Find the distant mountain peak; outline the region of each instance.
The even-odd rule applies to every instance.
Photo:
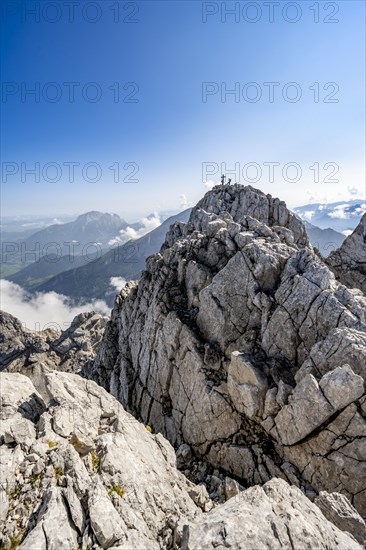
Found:
[[[365,199],[354,199],[328,203],[317,203],[309,204],[293,208],[293,212],[301,218],[322,229],[331,228],[340,232],[349,231],[353,231],[359,222],[360,218],[366,211],[366,203]]]
[[[85,213],[78,216],[76,221],[80,221],[83,222],[88,223],[101,220],[101,219],[115,221],[123,221],[117,214],[111,213],[105,213],[98,211],[90,211]]]

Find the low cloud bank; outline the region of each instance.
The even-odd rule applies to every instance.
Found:
[[[127,280],[122,277],[111,277],[110,280],[110,286],[116,290],[118,292],[127,284]]]
[[[353,208],[347,203],[345,203],[335,207],[333,211],[329,212],[328,217],[335,219],[349,219],[361,217],[366,211],[366,204],[361,204],[359,207]]]
[[[75,316],[82,312],[93,311],[106,315],[110,315],[110,309],[103,300],[96,300],[80,306],[74,306],[69,298],[56,292],[38,293],[31,295],[18,285],[9,281],[1,280],[0,288],[1,292],[1,309],[19,319],[27,329],[38,331],[48,328],[57,328],[61,330],[67,329]]]
[[[135,240],[141,237],[160,226],[162,221],[157,213],[153,215],[148,217],[143,218],[140,222],[143,226],[138,229],[135,229],[131,227],[121,230],[117,236],[109,241],[108,243],[110,246],[119,245],[123,244],[130,240]]]

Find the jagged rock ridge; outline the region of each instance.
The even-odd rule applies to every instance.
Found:
[[[38,331],[27,330],[18,319],[5,312],[0,311],[0,371],[5,369],[9,372],[22,372],[29,375],[41,365],[51,369],[57,368],[65,372],[79,372],[87,367],[94,359],[106,325],[108,318],[94,312],[81,313],[75,317],[70,326],[63,330],[59,327],[54,326]]]
[[[366,214],[364,214],[360,222],[354,231],[344,242],[340,248],[332,253],[327,260],[327,264],[341,282],[347,286],[359,288],[366,294]]]
[[[255,487],[241,492],[224,504],[217,506],[208,498],[203,486],[194,486],[176,469],[174,451],[161,434],[154,435],[127,413],[119,403],[100,386],[77,375],[55,371],[46,375],[40,393],[28,378],[18,373],[0,373],[0,383],[4,392],[1,400],[0,459],[2,478],[0,489],[0,544],[3,549],[36,550],[105,550],[164,550],[218,548],[221,544],[243,550],[247,548],[292,548],[295,540],[297,548],[357,550],[362,547],[350,533],[351,530],[361,543],[365,538],[365,525],[350,504],[339,499],[340,495],[322,494],[322,507],[332,520],[328,521],[317,506],[309,501],[298,488],[290,486],[280,479],[271,480],[262,487]]]
[[[321,490],[336,491],[346,495],[360,512],[366,514],[366,399],[364,393],[366,342],[366,298],[361,291],[342,286],[310,246],[302,222],[287,209],[284,203],[250,187],[236,186],[217,186],[203,198],[193,210],[188,223],[177,223],[170,229],[160,253],[150,257],[139,283],[129,283],[118,296],[91,376],[113,394],[135,415],[165,435],[174,446],[189,444],[195,454],[248,485],[264,483],[274,476],[281,477],[302,488],[310,496]]]

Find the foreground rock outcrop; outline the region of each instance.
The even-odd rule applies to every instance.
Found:
[[[45,375],[45,388],[40,395],[29,379],[21,374],[0,373],[0,382],[2,391],[1,416],[1,490],[3,543],[7,549],[19,546],[22,550],[96,548],[108,548],[115,545],[121,548],[166,548],[174,534],[175,526],[181,516],[193,517],[201,511],[187,493],[193,487],[176,468],[174,451],[161,435],[153,435],[124,410],[117,401],[94,383],[74,374],[67,374],[54,371]]]
[[[362,547],[355,539],[362,540],[362,521],[349,503],[342,506],[343,524],[339,528],[335,525],[339,520],[339,506],[333,506],[334,495],[322,494],[322,502],[327,498],[326,514],[334,523],[326,519],[319,507],[309,501],[301,491],[280,479],[274,479],[261,486],[238,492],[224,504],[218,506],[210,500],[203,486],[194,486],[176,468],[174,450],[161,434],[153,434],[124,410],[122,406],[100,386],[77,375],[55,371],[45,374],[44,384],[37,390],[29,378],[17,373],[0,373],[0,384],[2,389],[0,443],[1,487],[0,546],[7,550],[91,550],[111,549],[118,550],[178,550],[228,547],[245,550],[249,548],[277,548],[358,550]]]
[[[31,375],[36,367],[40,364],[47,368],[58,368],[66,372],[80,372],[83,368],[87,369],[90,362],[94,360],[96,352],[102,338],[108,318],[94,312],[81,313],[75,317],[70,326],[63,330],[57,327],[51,327],[41,331],[32,331],[25,329],[20,321],[8,313],[0,311],[0,370],[5,370],[9,372],[20,372]]]
[[[351,287],[360,288],[366,295],[366,212],[362,218],[359,224],[354,231],[343,243],[340,248],[332,253],[326,261],[331,270],[335,273],[336,277],[345,285]]]
[[[317,506],[304,497],[300,490],[295,487],[291,487],[281,479],[274,479],[261,486],[255,486],[245,491],[236,499],[232,499],[197,519],[190,526],[189,548],[196,549],[203,549],[232,548],[245,550],[286,549],[298,550],[326,548],[348,549],[353,547],[347,537],[342,534],[329,530],[329,526],[319,514]],[[308,517],[312,517],[311,524]]]
[[[194,455],[236,478],[244,486],[265,483],[273,477],[279,477],[302,488],[312,499],[321,490],[343,493],[364,516],[366,512],[366,398],[364,392],[366,369],[366,298],[362,291],[342,285],[309,244],[303,223],[288,211],[284,203],[250,187],[234,186],[217,186],[203,198],[193,210],[189,222],[172,225],[160,253],[148,258],[146,269],[138,283],[130,282],[118,296],[90,377],[117,397],[128,410],[168,438],[174,446],[188,445]]]

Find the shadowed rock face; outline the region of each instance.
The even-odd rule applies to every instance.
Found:
[[[340,248],[332,253],[326,261],[331,270],[333,271],[339,281],[347,286],[361,289],[366,295],[366,214],[364,214],[359,224],[354,231],[344,242]]]
[[[0,463],[2,475],[0,489],[0,544],[4,549],[35,550],[109,549],[120,550],[164,550],[217,548],[222,544],[238,549],[257,548],[294,548],[303,548],[360,550],[361,546],[351,534],[355,535],[360,542],[364,541],[365,525],[355,510],[342,495],[322,493],[318,498],[325,515],[298,489],[279,479],[274,479],[259,487],[233,491],[235,481],[226,479],[227,502],[218,506],[209,498],[203,485],[195,486],[176,469],[174,450],[161,434],[150,434],[146,427],[125,411],[119,402],[98,385],[77,375],[53,371],[45,374],[43,387],[34,386],[28,377],[18,373],[0,373],[0,383],[3,393],[0,412]]]
[[[5,370],[9,372],[21,372],[30,376],[34,371],[38,371],[40,366],[51,369],[56,368],[68,372],[79,372],[89,364],[95,357],[97,348],[100,342],[107,322],[107,318],[93,312],[82,313],[76,316],[68,328],[62,331],[58,329],[52,328],[36,332],[25,329],[20,321],[7,313],[0,310],[0,370]]]
[[[165,435],[174,446],[189,444],[195,455],[235,477],[244,485],[263,483],[276,476],[294,483],[309,493],[324,490],[342,492],[362,513],[366,515],[366,399],[364,393],[366,337],[366,297],[361,291],[343,286],[310,247],[303,223],[288,211],[284,203],[250,187],[236,186],[217,186],[205,196],[192,211],[189,222],[172,225],[160,253],[150,257],[139,283],[129,283],[117,298],[91,376],[121,401],[133,414]]]

